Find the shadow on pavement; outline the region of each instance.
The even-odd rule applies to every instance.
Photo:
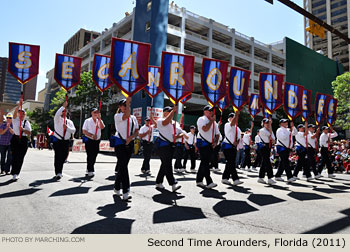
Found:
[[[15,182],[14,180],[10,179],[10,180],[3,182],[0,183],[0,186],[5,186],[11,184]]]
[[[300,201],[313,200],[330,199],[330,198],[314,193],[296,192],[291,192],[287,195],[290,197]]]
[[[328,185],[329,187],[341,190],[346,190],[350,189],[350,187],[349,186],[337,185]]]
[[[213,189],[209,189],[205,188],[206,189],[202,189],[204,190],[199,193],[202,194],[203,197],[207,198],[224,199],[226,199],[222,196],[228,194],[225,192],[220,192],[217,190]]]
[[[290,191],[289,187],[285,187],[281,186],[274,184],[276,185],[268,185],[264,187],[268,188],[269,188],[269,187],[274,189],[286,191]]]
[[[88,192],[91,187],[71,187],[73,188],[64,189],[56,192],[50,195],[49,197],[63,196],[74,195],[80,194],[84,194],[88,193]]]
[[[97,187],[94,191],[113,191],[114,187],[114,184],[109,184],[111,185],[105,185]]]
[[[281,199],[272,195],[262,194],[251,194],[248,198],[248,200],[260,206],[262,206],[274,204],[286,201],[287,200]]]
[[[53,183],[58,182],[54,177],[53,178],[41,180],[37,180],[29,184],[29,186],[36,187],[40,186],[40,185]]]
[[[225,217],[234,215],[243,214],[255,211],[258,211],[258,209],[250,205],[246,202],[245,201],[227,200],[223,200],[213,206],[213,210],[221,217]]]
[[[116,175],[112,175],[106,178],[105,179],[105,180],[114,181],[115,181]]]
[[[155,195],[152,197],[153,201],[159,203],[167,205],[177,205],[177,200],[179,200],[184,198],[186,197],[182,195],[178,195],[178,193],[175,193],[165,189],[156,189],[162,193]]]
[[[170,207],[154,212],[153,217],[153,223],[155,224],[172,222],[183,221],[202,219],[206,218],[206,217],[200,208],[183,206],[170,206]]]
[[[253,192],[250,192],[251,188],[246,188],[242,186],[238,186],[232,185],[226,188],[231,189],[235,191],[236,192],[246,194],[250,194]]]
[[[143,181],[136,181],[131,183],[132,188],[133,187],[142,186],[154,186],[156,184],[155,181],[145,180]]]
[[[347,193],[347,191],[340,190],[336,189],[328,188],[315,188],[312,190],[319,192],[328,193],[326,194],[341,193]]]
[[[21,196],[27,196],[33,194],[38,191],[42,189],[33,188],[29,188],[29,189],[20,190],[12,192],[11,192],[0,194],[0,198],[5,198]]]

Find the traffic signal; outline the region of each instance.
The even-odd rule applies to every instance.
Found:
[[[309,19],[309,27],[306,28],[306,31],[310,32],[310,33],[323,39],[325,39],[325,31],[324,27],[320,26],[320,25]]]

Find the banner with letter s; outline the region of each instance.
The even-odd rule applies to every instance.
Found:
[[[149,66],[148,69],[148,82],[146,86],[145,85],[145,90],[151,98],[153,98],[155,97],[162,91],[160,85],[160,75],[161,71],[160,67],[156,66]]]
[[[181,100],[182,100],[193,92],[194,60],[194,56],[187,55],[175,53],[166,52],[162,51],[161,76],[161,87],[164,93],[168,96],[172,103],[177,104]]]
[[[23,44],[11,42],[9,42],[9,53],[8,68],[8,72],[11,74],[23,85],[38,75],[39,71],[39,60],[40,46],[36,45]]]
[[[147,85],[148,81],[148,65],[150,53],[150,44],[146,43],[137,42],[113,37],[111,47],[111,56],[109,74],[110,79],[121,89],[124,96],[132,96]]]
[[[305,89],[304,87],[303,91],[302,106],[302,117],[305,122],[311,114],[312,113],[311,104],[311,90]]]
[[[233,105],[236,110],[241,110],[244,105],[248,103],[249,99],[248,91],[250,79],[250,76],[251,72],[247,70],[235,67],[231,67],[230,71],[229,86],[229,97]]]
[[[252,92],[249,101],[249,105],[248,109],[251,116],[253,118],[260,112],[260,108],[259,95]]]
[[[278,108],[282,105],[283,99],[282,88],[284,76],[285,75],[273,73],[260,73],[259,76],[259,92],[261,104],[265,107],[270,114],[271,114]]]
[[[326,110],[326,114],[327,124],[329,125],[333,125],[333,124],[336,120],[336,112],[337,104],[338,100],[333,97],[329,97],[327,104]]]
[[[113,85],[113,82],[110,80],[108,72],[109,74],[110,57],[105,55],[95,54],[94,56],[92,74],[92,78],[94,82],[100,91],[102,92],[109,88],[109,87]]]
[[[316,93],[315,106],[315,116],[316,124],[318,125],[324,120],[325,116],[325,109],[327,104],[328,98],[328,94]]]
[[[61,54],[56,53],[55,69],[54,78],[60,86],[61,86],[67,91],[69,90],[80,83],[80,77],[82,58],[69,55]]]
[[[285,111],[287,114],[289,119],[292,120],[294,119],[302,113],[302,108],[303,90],[303,86],[296,84],[285,82],[284,91],[284,107]]]

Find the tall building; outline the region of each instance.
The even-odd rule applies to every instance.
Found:
[[[100,35],[100,33],[93,31],[89,31],[81,28],[81,29],[72,36],[64,45],[63,53],[71,55],[78,51],[86,45],[91,42]]]
[[[8,58],[4,58],[0,57],[0,101],[8,103],[15,103],[19,101],[21,92],[21,85],[8,71]],[[23,90],[23,100],[29,100],[27,99],[35,100],[36,89],[37,81],[37,76],[24,85]]]
[[[349,32],[349,26],[350,6],[350,1],[344,0],[304,0],[304,8],[310,12],[347,36],[348,36]],[[331,59],[336,60],[344,65],[344,71],[349,71],[349,45],[344,40],[340,38],[328,31],[327,31],[325,39],[320,38],[309,33],[305,31],[305,45],[313,50],[321,53],[327,56]],[[309,26],[309,21],[305,18],[304,22],[305,28]]]

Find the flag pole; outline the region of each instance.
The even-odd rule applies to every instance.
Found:
[[[65,125],[66,121],[67,107],[68,106],[67,104],[64,110],[64,118],[63,125]],[[65,135],[66,131],[66,130],[63,126],[63,137],[62,135],[63,139],[61,140],[64,140]],[[68,92],[66,92],[65,97],[65,103],[67,103]]]
[[[22,119],[23,111],[22,113],[23,98],[23,85],[21,82],[21,89],[20,104],[20,118],[19,133],[19,139],[21,139],[22,131],[21,133],[22,129],[21,131],[22,123]]]

